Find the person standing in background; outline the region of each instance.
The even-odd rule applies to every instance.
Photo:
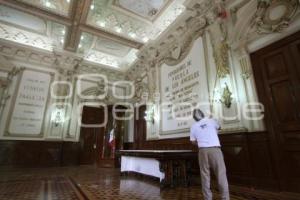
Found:
[[[210,118],[205,117],[204,113],[199,109],[195,109],[193,112],[193,117],[196,122],[192,126],[190,130],[190,140],[193,144],[198,146],[199,150],[198,155],[200,171],[201,177],[202,189],[204,200],[212,200],[212,195],[210,183],[211,178],[210,173],[210,167],[214,173],[217,178],[219,191],[221,194],[221,200],[230,200],[229,190],[226,172],[226,169],[220,143],[218,136],[218,130],[220,130],[220,126],[217,120]]]

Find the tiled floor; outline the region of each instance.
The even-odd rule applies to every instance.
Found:
[[[159,185],[152,181],[142,180],[141,178],[127,177],[120,177],[119,170],[109,169],[104,169],[92,167],[74,167],[70,168],[58,168],[10,170],[0,170],[0,200],[74,200],[88,199],[92,200],[96,199],[103,200],[185,200],[194,200],[192,199],[202,200],[200,186],[184,187],[179,187],[171,189],[160,190]],[[232,196],[231,200],[246,200],[242,197]],[[217,195],[215,195],[217,200]]]

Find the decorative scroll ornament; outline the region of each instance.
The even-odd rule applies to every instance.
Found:
[[[180,56],[181,54],[181,47],[179,46],[177,46],[174,48],[173,49],[171,52],[171,56],[172,58],[177,60]]]
[[[256,29],[257,33],[262,34],[281,32],[289,26],[290,22],[292,19],[296,14],[299,7],[299,1],[297,0],[258,0],[258,8],[254,17],[254,22],[256,26]]]
[[[163,59],[161,63],[165,63],[170,66],[174,66],[178,64],[184,60],[189,53],[193,45],[193,42],[201,35],[196,35],[196,37],[192,36],[187,37],[182,43],[181,45],[176,45],[169,51],[167,56],[164,58]]]
[[[96,86],[90,87],[86,89],[81,93],[82,95],[82,97],[88,96],[90,98],[86,99],[82,98],[79,100],[82,102],[93,101],[97,100],[100,102],[109,103],[116,102],[116,100],[109,90],[108,91],[108,87],[103,83],[105,82],[99,81]]]
[[[227,75],[230,74],[229,63],[229,57],[228,55],[229,47],[225,39],[224,42],[223,40],[218,48],[214,47],[213,57],[214,57],[217,68],[217,74],[218,78],[223,78]]]
[[[142,79],[137,79],[137,81],[135,83],[135,94],[134,99],[138,102],[142,100],[147,100],[149,96],[149,90],[148,85],[141,80]]]
[[[142,62],[153,60],[152,52],[156,52],[155,59],[157,62],[157,67],[161,67],[164,63],[170,66],[174,66],[181,62],[188,54],[192,46],[194,40],[198,39],[202,35],[204,31],[207,26],[214,23],[217,17],[216,11],[218,10],[215,1],[209,0],[203,1],[190,1],[186,6],[186,10],[190,11],[185,13],[188,15],[183,20],[179,19],[178,23],[169,30],[169,34],[164,36],[150,44],[145,45],[140,51],[138,55],[139,60],[128,70],[127,75],[131,80],[135,80],[140,77],[136,75],[136,70],[140,65],[144,68],[148,66]]]

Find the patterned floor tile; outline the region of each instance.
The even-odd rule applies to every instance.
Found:
[[[81,167],[56,168],[38,169],[7,170],[0,169],[0,200],[197,200],[203,199],[200,186],[180,187],[172,188],[161,190],[158,182],[153,181],[146,179],[128,176],[129,177],[121,177],[118,169],[98,168],[94,167],[83,166]],[[245,200],[247,199],[232,194],[231,200]],[[214,191],[214,200],[219,199],[218,194]]]

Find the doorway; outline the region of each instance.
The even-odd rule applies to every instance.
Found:
[[[101,149],[103,145],[102,140],[103,134],[105,127],[100,127],[92,126],[103,123],[104,119],[104,112],[103,108],[92,107],[84,106],[83,109],[82,120],[82,124],[90,126],[90,127],[81,126],[80,139],[80,165],[96,165],[98,161],[98,158],[101,153]]]
[[[123,149],[124,136],[125,132],[125,125],[126,121],[121,118],[125,116],[126,108],[122,106],[117,106],[109,105],[105,108],[103,107],[93,107],[83,106],[82,125],[80,135],[80,165],[96,165],[100,167],[119,167],[120,165],[118,156],[116,155],[116,151]]]
[[[275,166],[280,184],[280,188],[284,191],[293,192],[300,192],[300,104],[300,32],[299,32],[258,51],[252,54],[251,57],[254,75],[256,82],[259,99],[265,105],[265,119],[273,158],[275,162]]]

